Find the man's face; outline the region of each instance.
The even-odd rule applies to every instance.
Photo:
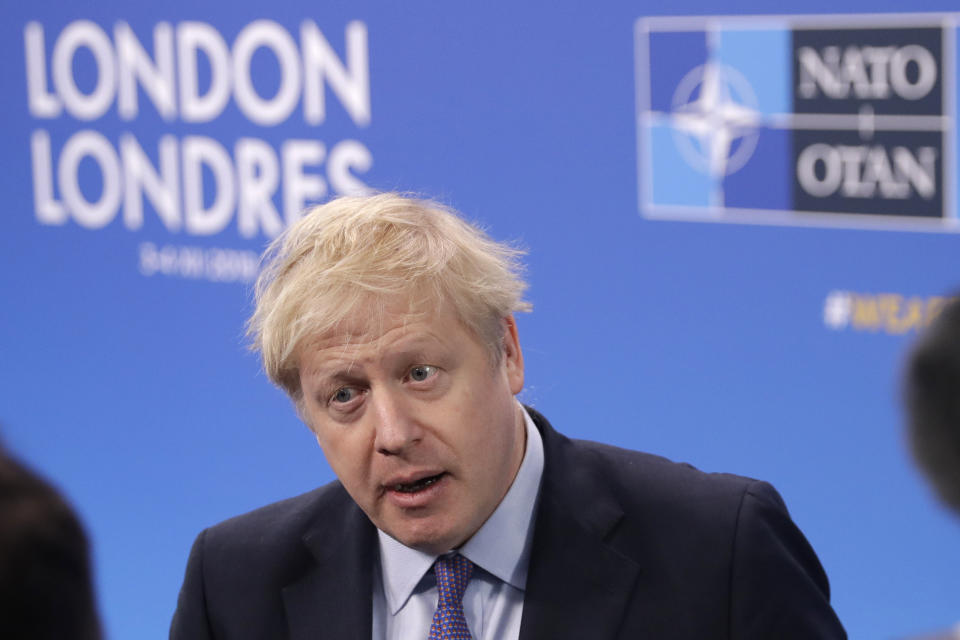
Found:
[[[519,468],[525,448],[525,429],[520,407],[513,397],[523,387],[523,362],[513,318],[503,321],[504,353],[495,366],[487,349],[444,304],[439,310],[419,315],[385,314],[382,322],[371,322],[366,315],[341,324],[342,332],[313,342],[299,353],[304,417],[314,431],[328,461],[350,495],[376,526],[407,546],[436,554],[462,545],[479,529],[505,495]]]

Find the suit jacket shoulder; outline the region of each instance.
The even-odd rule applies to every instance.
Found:
[[[308,493],[272,504],[225,521],[202,532],[193,545],[170,634],[170,639],[195,640],[209,638],[245,639],[264,638],[338,638],[369,637],[372,612],[369,597],[359,598],[355,595],[372,593],[372,563],[375,556],[374,527],[337,481]]]
[[[777,491],[764,482],[728,474],[712,474],[656,456],[591,442],[572,440],[556,433],[541,415],[530,412],[544,436],[545,468],[524,608],[524,637],[582,637],[759,638],[841,638],[846,636],[830,605],[827,578],[811,547],[791,520]]]

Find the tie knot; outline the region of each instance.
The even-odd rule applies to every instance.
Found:
[[[458,554],[451,554],[437,559],[434,566],[439,596],[438,606],[442,608],[453,608],[460,607],[466,586],[472,574],[474,565],[470,560]]]

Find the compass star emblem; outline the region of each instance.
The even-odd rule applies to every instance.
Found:
[[[693,68],[680,82],[674,95],[673,108],[670,119],[679,148],[689,164],[715,177],[721,177],[735,172],[743,166],[756,148],[760,115],[756,108],[757,102],[754,92],[742,74],[731,67],[713,62]]]

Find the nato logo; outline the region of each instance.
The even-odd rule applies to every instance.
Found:
[[[953,14],[881,15],[652,18],[638,20],[636,32],[639,177],[640,210],[644,217],[732,222],[889,228],[960,231],[956,207],[956,39],[958,16]]]

